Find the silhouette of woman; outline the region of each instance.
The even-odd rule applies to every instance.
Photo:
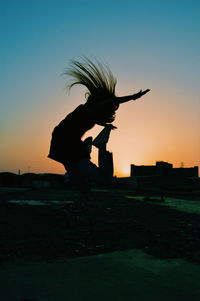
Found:
[[[133,100],[138,99],[151,90],[148,89],[131,95],[120,97],[115,96],[116,79],[108,67],[97,61],[94,62],[84,56],[82,62],[73,60],[71,62],[71,67],[63,74],[71,76],[72,80],[68,85],[69,89],[77,84],[84,85],[88,91],[86,94],[86,103],[79,106],[54,128],[51,141],[50,150],[48,157],[63,164],[69,175],[72,182],[82,191],[89,191],[91,183],[101,183],[105,184],[111,182],[113,175],[113,161],[112,154],[106,150],[106,145],[108,141],[111,130],[116,128],[111,124],[115,119],[115,113],[120,104]],[[82,141],[81,139],[83,135],[96,124],[105,127],[96,138],[93,142],[91,136]],[[92,145],[98,148],[98,167],[90,161],[90,154]]]

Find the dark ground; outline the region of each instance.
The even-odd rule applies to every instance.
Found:
[[[36,189],[38,190],[18,191],[1,191],[0,194],[1,203],[0,208],[0,259],[2,264],[4,260],[16,258],[34,258],[38,257],[43,259],[52,260],[59,257],[69,257],[91,255],[119,250],[140,249],[147,253],[159,258],[183,258],[200,264],[200,220],[198,214],[191,214],[182,212],[157,204],[125,198],[126,195],[134,195],[133,192],[124,190],[92,191],[88,197],[86,197],[72,190],[54,189]],[[72,204],[41,206],[37,206],[10,204],[5,201],[9,200],[41,200],[45,201],[52,200],[74,201]]]

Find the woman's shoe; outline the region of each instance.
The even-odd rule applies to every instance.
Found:
[[[95,147],[99,148],[106,145],[108,141],[110,133],[110,131],[115,129],[118,128],[112,125],[113,124],[109,124],[105,126],[105,127],[93,141],[92,143]]]

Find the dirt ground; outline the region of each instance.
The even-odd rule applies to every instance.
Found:
[[[178,211],[157,203],[128,198],[126,196],[134,195],[134,192],[125,190],[94,190],[88,196],[69,189],[33,189],[31,190],[12,190],[0,191],[0,263],[12,259],[42,258],[49,261],[61,257],[78,257],[123,250],[138,249],[159,258],[181,258],[200,264],[200,226],[199,215]],[[49,200],[59,200],[64,203],[43,206],[25,205],[9,203],[8,200],[30,200],[41,201],[47,204]]]

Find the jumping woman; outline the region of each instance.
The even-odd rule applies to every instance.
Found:
[[[74,111],[70,113],[54,128],[51,141],[50,150],[48,157],[63,164],[72,182],[82,191],[89,191],[91,184],[95,183],[102,184],[106,184],[111,182],[113,177],[113,161],[112,154],[106,150],[106,145],[108,141],[111,130],[117,128],[111,124],[115,119],[115,113],[120,104],[130,101],[138,99],[151,90],[147,89],[128,96],[118,97],[114,94],[117,81],[108,67],[96,61],[95,62],[85,57],[80,61],[71,60],[71,68],[64,73],[71,77],[71,81],[68,85],[69,89],[77,84],[83,85],[87,88],[86,99],[86,103],[78,106]],[[91,136],[82,141],[82,138],[85,133],[97,124],[104,127],[98,136],[93,140]],[[92,145],[98,148],[98,167],[90,161],[90,154]]]

